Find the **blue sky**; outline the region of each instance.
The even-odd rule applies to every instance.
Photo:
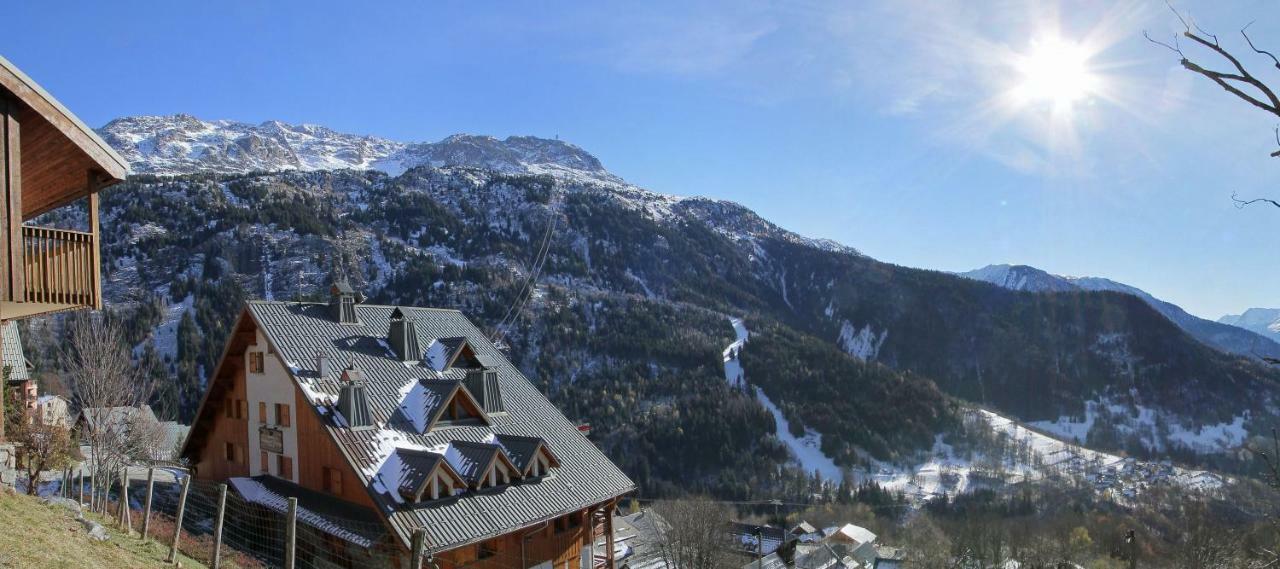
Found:
[[[187,113],[206,119],[306,122],[401,140],[436,140],[453,133],[557,135],[594,153],[614,172],[653,191],[736,200],[799,234],[836,239],[884,261],[942,270],[964,270],[998,262],[1028,263],[1057,273],[1104,276],[1136,285],[1208,318],[1254,306],[1280,306],[1275,284],[1280,276],[1280,209],[1235,209],[1229,196],[1280,196],[1280,159],[1271,158],[1275,121],[1178,67],[1175,56],[1143,40],[1142,30],[1170,38],[1180,26],[1162,2],[976,3],[958,0],[767,3],[738,1],[617,3],[321,2],[25,2],[5,9],[12,31],[0,36],[0,50],[94,127],[121,115]],[[1089,71],[1098,86],[1061,114],[1044,101],[1010,108],[1004,97],[1022,73],[1009,63],[1051,34],[1090,46]],[[1280,14],[1266,1],[1240,1],[1226,9],[1209,2],[1176,3],[1233,47],[1246,23],[1256,39],[1280,50]],[[1245,59],[1262,75],[1280,81],[1261,59]]]

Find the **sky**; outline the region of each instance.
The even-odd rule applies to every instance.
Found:
[[[1183,26],[1163,2],[974,2],[963,0],[644,2],[63,2],[48,0],[7,5],[0,51],[95,128],[123,115],[187,113],[205,119],[302,122],[405,141],[434,141],[454,133],[559,137],[596,154],[613,173],[652,191],[736,200],[795,233],[836,240],[883,261],[938,270],[963,271],[994,263],[1026,263],[1058,274],[1100,276],[1132,284],[1207,318],[1280,303],[1279,210],[1266,205],[1237,209],[1230,197],[1280,197],[1275,117],[1241,103],[1212,83],[1179,67],[1177,55],[1144,39],[1143,32],[1169,42]],[[1246,25],[1259,46],[1280,49],[1280,14],[1269,1],[1174,2],[1178,10],[1233,49],[1248,49],[1238,31]],[[1259,76],[1280,82],[1266,58],[1243,58]],[[1183,41],[1184,54],[1220,68],[1222,62]]]

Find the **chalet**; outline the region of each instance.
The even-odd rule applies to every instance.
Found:
[[[96,134],[29,77],[4,58],[0,56],[0,325],[9,326],[11,320],[81,308],[101,308],[98,200],[100,190],[123,180],[128,172],[127,163]],[[87,225],[80,230],[37,226],[31,223],[43,214],[84,200]],[[5,344],[6,359],[13,347]]]
[[[70,405],[67,399],[58,395],[44,395],[37,398],[33,420],[38,424],[70,428],[71,424]]]
[[[246,500],[279,511],[286,496],[299,499],[299,531],[322,532],[332,549],[315,555],[358,560],[357,566],[405,567],[417,535],[440,569],[471,568],[614,569],[613,516],[619,497],[634,490],[634,484],[540,393],[466,317],[454,310],[369,305],[344,282],[332,287],[329,303],[250,301],[239,315],[182,451],[197,479],[225,481]]]

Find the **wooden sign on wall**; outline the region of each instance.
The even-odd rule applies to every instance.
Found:
[[[260,427],[259,430],[261,450],[278,454],[283,454],[284,450],[283,439],[283,432],[279,429],[268,427]]]

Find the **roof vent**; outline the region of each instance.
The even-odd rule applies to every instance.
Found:
[[[505,412],[505,408],[502,398],[496,370],[488,369],[469,369],[463,384],[476,400],[481,403],[483,410],[489,414]]]
[[[330,292],[331,296],[329,304],[334,320],[343,324],[360,324],[359,320],[354,307],[363,301],[364,297],[353,289],[345,277],[340,277],[331,287]]]
[[[353,428],[368,427],[373,425],[368,395],[365,384],[363,373],[355,367],[354,362],[342,373],[338,403],[338,410],[346,420],[349,427]]]
[[[398,358],[402,361],[416,361],[422,358],[423,352],[417,333],[417,328],[412,317],[408,316],[397,306],[391,314],[388,338],[388,342]]]
[[[330,360],[327,354],[322,351],[318,351],[316,355],[316,369],[318,378],[325,378],[331,373],[330,364]]]

